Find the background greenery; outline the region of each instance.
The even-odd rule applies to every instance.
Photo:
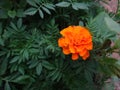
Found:
[[[113,51],[117,48],[119,54],[120,43],[119,45],[120,40],[117,36],[118,33],[120,33],[120,25],[115,21],[119,22],[120,14],[119,9],[116,15],[114,14],[108,13],[101,7],[100,7],[99,3],[92,0],[0,0],[0,90],[101,90],[104,84],[104,81],[108,79],[111,75],[115,75],[120,76],[120,63],[115,59],[110,56]],[[71,55],[65,56],[62,52],[61,48],[59,48],[57,42],[60,36],[60,30],[70,25],[79,25],[88,27],[93,37],[94,48],[91,52],[91,56],[87,61],[83,61],[81,57],[78,61],[71,61]],[[111,41],[115,41],[115,46],[111,48]],[[108,87],[108,90],[111,90],[111,87]]]

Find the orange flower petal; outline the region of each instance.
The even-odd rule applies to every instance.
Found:
[[[70,50],[68,48],[64,47],[63,49],[63,53],[67,55],[70,54]]]
[[[59,48],[60,47],[64,46],[64,38],[59,38],[58,41]]]
[[[83,50],[83,51],[78,54],[81,56],[81,57],[85,55],[87,55],[85,54],[89,51],[86,49]]]
[[[79,58],[79,54],[77,53],[73,53],[72,56],[72,60],[77,60]]]
[[[75,49],[74,46],[69,46],[69,49],[71,53],[75,53]]]
[[[72,33],[72,30],[73,28],[74,27],[70,26],[66,28],[61,31],[60,30],[60,34],[63,36],[66,36]]]
[[[90,42],[90,43],[86,45],[86,49],[88,50],[92,50],[93,48],[92,42]]]
[[[64,47],[68,46],[69,40],[67,38],[63,38],[63,37],[59,39],[58,38],[58,43],[59,47]]]
[[[85,60],[89,57],[89,52],[88,52],[82,57],[84,61]]]

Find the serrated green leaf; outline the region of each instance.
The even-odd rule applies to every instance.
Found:
[[[45,6],[45,7],[52,10],[55,10],[54,6],[55,7],[53,4],[47,3],[43,5]]]
[[[36,67],[37,66],[39,62],[37,61],[33,61],[35,62],[32,62],[29,66],[30,69]]]
[[[10,25],[14,30],[18,30],[18,29],[14,23],[12,22],[11,21]]]
[[[0,86],[2,86],[2,79],[0,77]]]
[[[18,70],[23,76],[25,73],[24,67],[20,66],[18,69]]]
[[[103,62],[107,64],[112,65],[116,63],[118,61],[116,59],[108,57],[104,58],[103,57]]]
[[[42,63],[42,67],[43,65],[46,69],[50,70],[54,69],[54,66],[50,63],[49,62],[44,60]]]
[[[8,16],[12,18],[15,18],[16,14],[16,11],[14,10],[12,11],[8,11]]]
[[[8,82],[6,82],[4,87],[5,89],[6,90],[11,90],[10,86]]]
[[[41,9],[39,9],[39,14],[42,19],[44,18],[44,15]]]
[[[61,2],[60,2],[56,4],[56,6],[61,7],[66,7],[70,6],[70,3],[68,2],[63,2],[65,1]]]
[[[87,4],[83,3],[78,3],[74,2],[73,4],[72,2],[72,8],[76,10],[83,9],[88,9],[88,8]]]
[[[17,27],[20,29],[22,26],[22,19],[20,18],[17,22]]]
[[[22,58],[19,58],[18,64],[19,64],[24,60]]]
[[[56,69],[55,69],[49,73],[48,77],[53,77],[53,75],[57,72],[59,71]]]
[[[61,79],[63,74],[61,73],[59,73],[59,76],[57,78],[57,82]]]
[[[22,26],[21,29],[21,31],[24,31],[26,28],[26,26]]]
[[[51,14],[51,12],[49,11],[50,10],[44,7],[41,7],[46,13]]]
[[[4,46],[4,41],[0,36],[0,45],[3,46]]]
[[[1,35],[3,30],[2,25],[2,23],[0,23],[0,35]]]
[[[109,17],[110,16],[106,13],[104,12],[102,12],[98,15],[92,20],[91,21],[88,26],[93,34],[93,38],[95,42],[96,41],[102,43],[103,43],[106,39],[115,40],[116,36],[116,32],[110,30],[106,24],[105,19],[105,17]]]
[[[31,8],[27,9],[24,13],[26,15],[32,15],[36,14],[37,10],[37,8]]]
[[[33,0],[39,5],[41,1],[42,0]]]
[[[27,3],[31,5],[31,6],[38,7],[35,2],[34,0],[27,0]]]
[[[19,56],[15,56],[10,62],[11,63],[17,62],[18,61],[20,57]]]
[[[92,73],[91,73],[87,70],[85,70],[84,73],[86,79],[89,83],[93,83],[93,80]]]
[[[0,75],[2,75],[6,72],[8,63],[8,60],[6,59],[2,59],[2,64],[0,66]]]
[[[117,33],[120,33],[120,25],[112,19],[109,17],[105,17],[105,20],[107,27],[110,28],[108,29]]]
[[[112,75],[113,73],[117,73],[116,69],[115,69],[117,65],[115,65],[117,61],[116,59],[110,57],[106,57],[99,61],[100,64],[99,67],[101,71],[108,75]]]
[[[23,57],[28,60],[29,58],[29,54],[28,50],[24,50],[23,53]]]
[[[26,75],[22,75],[24,76],[20,76],[13,80],[13,82],[17,83],[24,84],[28,82],[29,82],[30,76]]]
[[[10,32],[5,29],[3,35],[2,36],[5,40],[9,38],[11,35],[11,33],[8,33]]]
[[[59,75],[60,75],[60,71],[58,71],[55,73],[54,74],[52,77],[53,82],[54,80],[58,79]]]
[[[76,10],[80,10],[79,9],[75,4],[72,4],[72,8]]]
[[[42,71],[42,65],[43,64],[39,63],[36,68],[36,71],[37,75],[40,75]]]

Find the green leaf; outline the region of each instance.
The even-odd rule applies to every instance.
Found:
[[[8,82],[6,82],[4,87],[5,89],[6,90],[11,90],[10,86]]]
[[[3,46],[4,46],[4,41],[0,36],[0,45]]]
[[[31,6],[38,7],[35,2],[34,0],[27,0],[27,3],[31,5]]]
[[[87,70],[85,70],[84,73],[86,79],[89,83],[93,83],[92,73]]]
[[[44,15],[41,9],[39,9],[39,14],[42,19],[44,18]]]
[[[0,59],[2,60],[2,64],[0,66],[0,75],[2,75],[6,72],[8,63],[8,59]]]
[[[54,80],[59,79],[57,78],[61,75],[60,71],[58,71],[55,73],[54,74],[52,77],[53,82]],[[61,78],[61,77],[60,76],[60,78]]]
[[[117,61],[116,59],[108,57],[104,58],[103,57],[103,62],[106,64],[110,65],[114,65]]]
[[[18,69],[18,70],[23,76],[25,73],[24,67],[20,66]]]
[[[42,60],[42,67],[43,65],[46,69],[50,70],[54,69],[54,66],[50,63],[49,62],[44,60],[43,62]]]
[[[41,1],[42,0],[33,0],[39,5]]]
[[[11,35],[11,33],[5,29],[3,35],[1,36],[5,39],[4,40],[8,39]]]
[[[18,70],[18,64],[13,64],[10,69],[10,71],[11,73]]]
[[[19,65],[23,60],[23,58],[19,58],[18,63]]]
[[[22,19],[20,18],[17,22],[17,27],[20,29],[22,26]]]
[[[33,61],[29,66],[30,69],[36,67],[39,62],[37,61]]]
[[[14,30],[18,30],[18,29],[15,24],[11,22],[10,25]]]
[[[101,60],[99,60],[99,68],[101,71],[102,72],[105,74],[110,75],[114,74],[116,70],[117,69],[115,69],[117,65],[116,64],[117,60],[113,58],[109,57],[106,57]]]
[[[54,6],[55,7],[53,4],[47,3],[43,5],[45,6],[45,7],[52,10],[55,10]]]
[[[60,81],[61,77],[62,79],[63,74],[61,73],[59,73],[59,76],[57,78],[57,82]]]
[[[47,8],[43,7],[42,8],[46,13],[51,14],[51,13]]]
[[[19,56],[15,56],[10,62],[11,63],[17,62],[18,61],[20,57]]]
[[[87,4],[83,3],[79,3],[76,2],[72,3],[72,8],[76,10],[83,9],[88,9],[88,8]]]
[[[37,11],[37,9],[35,8],[31,8],[27,9],[24,13],[26,15],[34,15]]]
[[[63,2],[65,1],[61,2],[60,2],[56,4],[56,6],[61,7],[66,7],[70,6],[70,3],[68,2]]]
[[[28,60],[29,58],[29,54],[28,50],[25,49],[23,52],[23,57]]]
[[[12,11],[8,11],[8,16],[12,18],[15,18],[16,14],[16,11],[14,10]]]
[[[3,27],[1,26],[4,24],[0,23],[0,35],[1,35],[3,31]]]
[[[2,78],[0,78],[0,86],[2,86]]]
[[[108,28],[108,26],[106,24],[105,18],[110,16],[106,13],[105,12],[101,12],[101,13],[97,15],[94,19],[92,19],[88,25],[89,29],[90,29],[93,36],[93,41],[100,42],[101,43],[105,42],[106,39],[115,40],[116,38],[116,32],[110,30],[110,28]]]
[[[21,84],[25,84],[29,83],[29,82],[31,78],[31,77],[27,75],[22,75],[24,76],[20,76],[13,80],[13,82]]]
[[[49,73],[48,77],[53,77],[55,73],[56,74],[58,71],[59,70],[55,69],[53,70]]]
[[[42,65],[43,64],[39,63],[36,68],[36,71],[37,75],[40,75],[42,71]]]
[[[112,19],[109,17],[105,17],[105,20],[107,27],[110,28],[108,29],[117,33],[120,33],[120,25]]]

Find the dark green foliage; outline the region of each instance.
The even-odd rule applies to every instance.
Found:
[[[96,6],[94,0],[1,0],[0,3],[0,90],[59,90],[100,90],[104,80],[114,73],[120,76],[119,69],[120,71],[119,64],[120,63],[116,63],[115,59],[107,57],[106,58],[107,54],[112,52],[112,48],[110,46],[111,40],[116,40],[116,33],[120,32],[119,29],[119,25],[114,21],[110,17],[107,13],[103,12],[98,14],[101,8]],[[93,36],[94,48],[91,52],[91,56],[84,62],[80,57],[78,61],[71,61],[71,55],[64,55],[60,47],[58,47],[58,40],[60,37],[60,33],[59,35],[60,30],[70,25],[78,25],[87,26],[90,30]],[[120,47],[116,41],[116,48]],[[94,9],[96,11],[90,11]],[[107,70],[107,75],[105,74]],[[97,12],[96,7],[98,10]],[[99,15],[96,17],[94,16]],[[101,76],[102,73],[102,78]]]

